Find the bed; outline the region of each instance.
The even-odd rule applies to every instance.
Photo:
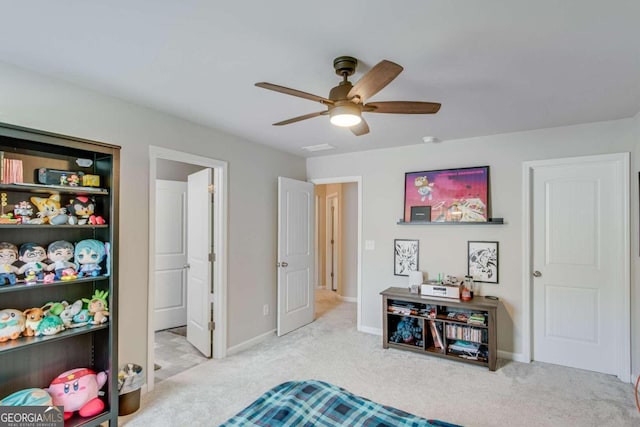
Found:
[[[461,427],[457,425],[437,420],[428,420],[391,407],[385,406],[353,394],[337,386],[316,380],[290,381],[279,385],[266,392],[250,405],[239,413],[222,424],[221,427],[242,426],[262,426],[266,427],[285,426],[308,427],[327,426],[396,427],[400,426],[423,427],[431,426],[440,427]]]

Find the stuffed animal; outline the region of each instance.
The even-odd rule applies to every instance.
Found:
[[[40,323],[45,316],[43,308],[36,308],[38,307],[25,310],[23,313],[26,319],[25,324],[25,329],[23,333],[24,336],[35,336],[36,331]]]
[[[407,317],[402,317],[402,319],[398,324],[396,330],[389,339],[390,341],[398,343],[414,344],[417,346],[423,346],[422,333],[422,328],[418,323],[416,318]]]
[[[67,211],[74,217],[71,221],[83,226],[88,223],[92,225],[101,225],[106,223],[103,217],[94,215],[95,203],[95,199],[84,196],[79,196],[74,199],[72,199],[67,207]]]
[[[94,324],[101,324],[107,322],[109,314],[108,309],[108,305],[107,301],[108,291],[104,291],[96,290],[94,294],[90,300],[84,299],[83,301],[88,302],[88,308],[89,314],[92,318],[91,323]]]
[[[69,305],[67,301],[64,301],[60,302],[49,302],[45,304],[42,308],[44,311],[45,316],[50,316],[52,315],[59,316],[65,308]]]
[[[14,206],[14,216],[20,219],[22,223],[28,223],[31,219],[33,215],[33,208],[31,204],[27,201],[22,201]]]
[[[10,339],[14,340],[21,336],[25,328],[25,316],[20,310],[14,309],[4,309],[0,311],[0,342],[4,342]]]
[[[58,225],[67,224],[69,221],[68,217],[65,213],[66,209],[60,207],[60,195],[56,194],[52,194],[49,198],[33,197],[30,198],[31,202],[35,205],[38,210],[37,214],[38,218],[29,221],[30,224],[44,224],[48,223],[54,225]]]
[[[44,261],[46,258],[46,252],[43,247],[35,243],[29,242],[21,245],[19,251],[19,260],[25,263],[18,270],[18,274],[25,274],[25,280],[28,284],[37,280],[43,280],[46,265]]]
[[[104,371],[96,374],[93,370],[86,368],[78,368],[64,372],[54,379],[47,390],[51,397],[55,406],[64,406],[64,420],[70,419],[76,410],[81,417],[89,417],[100,413],[104,408],[104,403],[98,397],[98,393],[100,389],[105,383],[107,379],[107,375]]]
[[[36,330],[35,336],[45,336],[54,335],[64,330],[64,325],[62,321],[59,316],[55,315],[47,315],[39,324]]]
[[[0,285],[8,284],[13,285],[17,283],[17,275],[19,271],[19,268],[13,265],[18,259],[18,248],[14,244],[7,242],[0,242]]]
[[[83,300],[77,300],[72,304],[68,305],[59,315],[63,323],[65,328],[73,328],[83,326],[89,322],[79,323],[75,323],[74,318],[82,311],[83,307]]]
[[[0,400],[0,406],[52,406],[52,399],[48,392],[42,389],[35,388],[26,389],[20,390]]]
[[[51,242],[47,249],[47,257],[52,263],[46,267],[47,271],[55,271],[55,280],[60,280],[64,277],[69,276],[76,276],[75,268],[75,264],[71,262],[74,254],[74,247],[72,243],[62,240]]]
[[[91,319],[88,309],[82,309],[79,313],[74,316],[73,317],[73,323],[71,327],[77,327],[87,325]]]
[[[100,264],[108,254],[109,244],[93,239],[87,239],[76,243],[74,255],[78,277],[90,276],[94,277],[99,275],[102,268]]]

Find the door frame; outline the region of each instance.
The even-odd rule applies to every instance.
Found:
[[[333,286],[335,282],[337,295],[341,295],[339,276],[339,255],[341,251],[338,246],[338,240],[340,227],[339,213],[340,205],[338,194],[339,193],[336,192],[326,195],[325,200],[325,278],[325,289],[333,291]],[[330,199],[335,202],[335,208],[332,215],[331,211]],[[329,217],[331,217],[331,231],[327,226]],[[330,259],[333,259],[333,265],[330,267]],[[334,243],[331,245],[331,236],[333,236]]]
[[[213,213],[214,217],[213,226],[213,243],[215,256],[213,278],[213,296],[215,328],[213,332],[213,358],[218,359],[226,357],[227,347],[227,240],[228,192],[228,163],[224,161],[193,154],[155,146],[149,146],[149,157],[150,161],[149,174],[149,274],[148,297],[147,374],[147,383],[148,391],[152,391],[154,387],[154,335],[153,308],[155,304],[155,281],[152,273],[155,269],[155,260],[151,254],[155,254],[155,215],[152,210],[155,205],[155,180],[157,172],[157,160],[161,159],[174,161],[212,168],[215,188]]]
[[[357,320],[357,330],[368,333],[379,334],[379,330],[372,328],[363,328],[361,323],[362,321],[362,222],[362,189],[363,183],[362,176],[347,176],[343,177],[323,178],[308,179],[313,185],[348,183],[357,183],[357,189],[358,206],[357,211],[357,234],[358,238],[357,247],[357,298],[356,302]]]
[[[630,196],[629,189],[629,153],[616,153],[599,155],[532,161],[523,162],[522,177],[522,290],[523,299],[522,308],[523,335],[522,340],[523,344],[522,361],[528,363],[532,361],[533,336],[532,331],[533,326],[532,269],[532,217],[531,213],[532,205],[532,192],[533,174],[536,168],[552,166],[587,164],[596,161],[614,161],[619,163],[618,171],[622,177],[621,181],[624,207],[621,213],[623,218],[623,253],[628,255],[622,259],[622,284],[618,290],[617,305],[616,311],[620,317],[617,321],[619,325],[616,340],[618,344],[616,373],[619,379],[624,382],[632,382],[631,371],[631,339],[630,286],[630,234],[629,211]]]

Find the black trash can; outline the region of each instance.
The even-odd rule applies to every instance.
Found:
[[[118,415],[123,416],[128,415],[138,410],[140,406],[140,402],[141,388],[144,382],[143,371],[142,367],[136,364],[129,363],[119,368],[118,376],[119,400],[119,406]]]

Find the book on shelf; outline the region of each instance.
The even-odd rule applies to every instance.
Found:
[[[447,338],[477,342],[487,342],[487,329],[475,328],[471,326],[467,326],[456,324],[446,324],[445,329]]]
[[[406,307],[397,306],[393,305],[389,305],[387,309],[390,313],[396,314],[407,315],[417,315],[418,311],[412,308]]]
[[[9,159],[4,156],[4,152],[0,151],[0,182],[6,184],[19,183],[23,183],[23,165],[22,160],[16,159]]]
[[[472,313],[469,317],[467,321],[468,324],[479,325],[486,325],[486,319],[484,314],[480,313]]]
[[[434,347],[439,348],[444,348],[442,337],[438,328],[438,325],[432,320],[430,320],[429,323],[434,345]]]

